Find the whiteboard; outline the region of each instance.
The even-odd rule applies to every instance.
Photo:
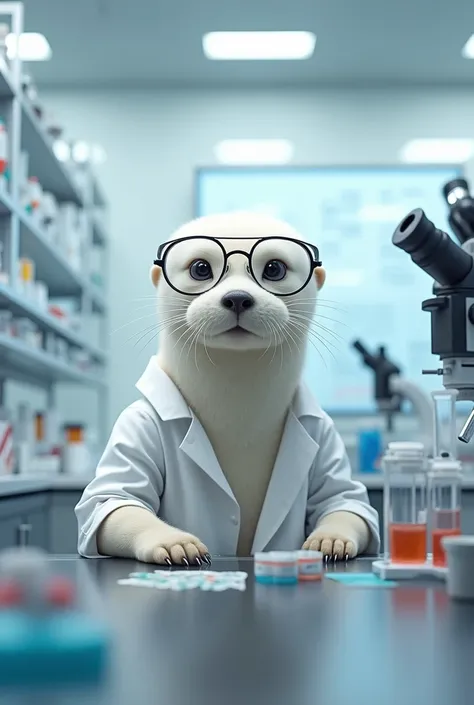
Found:
[[[432,279],[412,263],[408,255],[390,244],[392,233],[402,218],[413,208],[421,207],[436,226],[449,232],[447,208],[440,189],[447,181],[462,174],[458,167],[410,166],[389,167],[267,168],[211,168],[198,170],[196,177],[196,214],[201,215],[245,209],[266,212],[290,222],[308,241],[317,245],[327,276],[315,317],[313,345],[309,345],[304,374],[305,380],[322,406],[330,413],[370,413],[375,411],[373,392],[373,376],[349,344],[358,337],[370,348],[385,344],[389,356],[400,366],[404,375],[429,391],[440,387],[440,377],[421,375],[421,369],[439,367],[439,359],[431,354],[430,315],[420,309],[422,301],[432,295]]]

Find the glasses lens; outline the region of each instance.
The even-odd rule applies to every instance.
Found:
[[[289,295],[303,288],[311,276],[312,258],[307,247],[303,244],[280,238],[268,238],[259,242],[253,251],[251,265],[254,276],[260,285],[268,291],[277,295]]]
[[[186,240],[178,241],[171,244],[164,253],[164,268],[168,279],[172,286],[182,293],[198,295],[211,289],[218,281],[222,275],[225,264],[223,251],[217,242],[204,238],[191,238]]]

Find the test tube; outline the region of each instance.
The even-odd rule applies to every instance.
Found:
[[[457,455],[456,448],[456,416],[455,405],[458,393],[457,390],[440,390],[432,392],[434,415],[434,425],[433,429],[434,437],[434,458],[448,458],[455,459]]]
[[[390,443],[382,461],[385,476],[384,489],[384,555],[386,562],[401,564],[421,564],[426,561],[427,553],[427,468],[423,443]]]
[[[446,558],[441,539],[446,536],[455,536],[461,534],[461,499],[462,477],[462,467],[459,461],[441,458],[435,458],[432,462],[429,474],[429,518],[431,538],[431,545],[433,565],[442,567],[446,567]]]

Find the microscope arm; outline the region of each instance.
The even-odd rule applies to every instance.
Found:
[[[390,381],[391,390],[401,396],[401,397],[410,401],[413,407],[414,413],[419,423],[420,433],[421,437],[420,439],[423,443],[428,454],[432,454],[433,450],[433,405],[431,399],[422,389],[412,382],[399,376],[393,376]]]

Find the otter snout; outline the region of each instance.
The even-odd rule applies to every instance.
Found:
[[[233,311],[238,316],[255,305],[255,300],[253,296],[247,292],[242,290],[235,290],[229,292],[222,297],[221,303],[224,308]]]

